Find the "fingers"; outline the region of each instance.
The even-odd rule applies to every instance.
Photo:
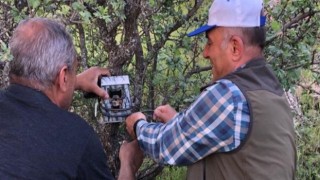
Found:
[[[165,105],[161,106],[160,106],[155,109],[154,112],[153,116],[155,120],[157,120],[161,122],[164,122],[165,120],[164,116],[165,116],[167,106]]]
[[[98,67],[93,67],[89,69],[94,69],[91,71],[95,71],[96,74],[95,78],[96,78],[95,82],[98,82],[98,78],[101,76],[111,76],[111,75],[110,71],[106,68]],[[93,86],[92,92],[95,92],[97,95],[103,99],[108,99],[109,97],[108,93],[99,87],[97,86]]]
[[[135,122],[139,120],[139,119],[143,119],[146,120],[146,116],[143,113],[139,112],[135,112],[137,113],[133,113],[126,118],[126,129],[129,135],[134,139],[136,138],[134,127]]]
[[[108,93],[104,90],[101,88],[97,86],[94,86],[92,91],[96,93],[97,95],[103,99],[108,99],[109,97]]]
[[[135,172],[136,173],[139,169],[140,167],[143,162],[144,155],[142,150],[140,148],[137,140],[135,140],[130,142],[124,141],[120,148],[119,157],[121,166],[120,167],[119,179],[134,179]]]
[[[98,83],[98,78],[103,75],[111,76],[110,75],[110,73],[108,69],[106,68],[96,67],[92,67],[77,75],[77,82],[75,86],[75,89],[80,90],[82,90],[86,92],[91,92],[96,94],[100,97],[104,99],[109,98],[108,93],[98,86],[97,81]]]
[[[154,112],[153,116],[153,120],[157,120],[158,118],[155,112]]]
[[[95,88],[94,92],[96,92],[96,94],[100,97],[104,99],[108,99],[109,97],[108,93],[99,87],[95,86],[94,88]],[[111,75],[110,71],[106,68],[96,67],[97,69],[98,76],[96,77],[99,77],[103,75],[107,76],[111,76]]]
[[[161,120],[160,116],[161,112],[161,107],[159,107],[154,110],[153,119],[156,120]]]
[[[135,139],[136,138],[134,133],[127,124],[126,126],[126,130],[130,136],[131,138]]]
[[[163,105],[158,107],[154,110],[154,114],[153,117],[160,121],[160,122],[165,123],[172,119],[175,115],[177,113],[174,108],[173,109],[170,105],[166,104],[168,105]]]
[[[96,70],[95,70],[97,74],[101,76],[102,75],[111,76],[111,75],[110,71],[106,68],[98,67],[93,67],[91,68],[96,68]]]

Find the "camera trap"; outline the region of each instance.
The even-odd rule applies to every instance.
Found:
[[[108,123],[123,122],[127,116],[131,114],[132,104],[130,97],[129,84],[130,86],[129,78],[126,74],[122,76],[118,76],[102,77],[100,81],[100,86],[109,94],[109,98],[104,100],[100,100],[100,108],[103,116],[102,123]]]

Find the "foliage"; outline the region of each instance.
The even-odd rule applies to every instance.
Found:
[[[297,152],[298,156],[297,175],[297,179],[320,179],[320,115],[319,111],[320,103],[320,94],[317,94],[305,88],[299,90],[298,87],[296,92],[299,98],[301,105],[301,110],[304,116],[297,116],[295,125],[296,129],[297,137]],[[314,81],[316,77],[314,77],[312,71],[308,70],[301,71],[300,79],[303,84],[309,83]]]
[[[157,180],[181,180],[186,179],[186,167],[181,167],[170,166],[166,167],[156,179]]]
[[[8,0],[0,2],[0,62],[8,61],[12,58],[9,53],[8,44],[13,30],[20,21],[28,17],[47,17],[57,19],[65,25],[72,35],[79,54],[80,64],[80,71],[92,66],[108,67],[114,75],[126,74],[130,75],[132,95],[136,110],[152,110],[159,105],[169,103],[178,110],[185,109],[195,98],[199,92],[199,88],[210,81],[211,77],[209,62],[202,58],[202,48],[206,41],[204,36],[190,38],[186,37],[186,33],[201,25],[206,23],[208,9],[212,0],[194,0],[190,1],[174,0],[107,0],[58,0]],[[302,109],[302,120],[296,122],[297,139],[299,157],[297,179],[319,178],[319,115],[318,111],[319,105],[314,96],[315,92],[312,85],[319,85],[320,40],[320,2],[316,0],[303,1],[299,0],[265,0],[265,4],[267,16],[267,41],[265,52],[267,61],[272,66],[280,80],[286,89],[294,89],[302,86],[306,91],[298,95]],[[82,92],[76,92],[71,110],[79,114],[87,120],[98,132],[110,159],[108,161],[115,176],[120,165],[117,156],[120,142],[126,137],[123,124],[115,125],[103,125],[99,124],[93,110],[96,101],[92,99],[83,99]],[[169,167],[164,169],[164,176],[168,176],[167,171],[177,179],[184,169]]]
[[[283,85],[287,89],[298,83],[300,71],[303,69],[307,69],[312,68],[312,65],[319,63],[316,56],[319,51],[320,43],[319,39],[320,25],[318,20],[319,16],[320,8],[318,1],[301,1],[297,0],[291,1],[282,1],[278,3],[275,1],[270,0],[267,4],[268,18],[270,25],[267,30],[268,34],[268,38],[266,52],[266,56],[268,61],[274,68]],[[313,74],[317,75],[320,73],[315,73]]]
[[[7,44],[5,44],[1,39],[0,41],[0,61],[10,61],[12,59],[12,55],[11,55],[8,47]]]
[[[301,122],[296,125],[297,132],[298,156],[297,179],[320,179],[320,140],[319,142],[320,134],[320,114],[318,110],[320,101],[317,102],[317,108],[315,108],[313,100],[310,99],[310,94],[304,94],[302,100],[304,105],[308,104],[309,106],[313,106],[313,108],[309,108],[305,110],[306,114]]]

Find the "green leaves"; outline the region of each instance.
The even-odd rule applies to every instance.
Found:
[[[64,15],[68,15],[70,13],[71,7],[67,5],[61,5],[61,13]]]
[[[82,20],[86,23],[90,23],[90,20],[92,16],[91,16],[90,12],[86,11],[80,11],[79,13],[82,18]]]
[[[272,21],[271,24],[271,28],[276,32],[281,30],[281,24],[280,23],[276,21]]]
[[[41,3],[41,1],[39,0],[28,0],[28,2],[29,6],[30,6],[34,9],[38,8],[38,7]]]
[[[83,4],[84,3],[77,2],[73,2],[72,4],[72,8],[76,11],[80,12],[85,10],[85,8]]]
[[[83,3],[77,2],[73,2],[72,5],[73,10],[74,10],[79,13],[79,14],[81,18],[84,23],[90,24],[91,22],[90,23],[92,15],[91,14],[86,8]]]
[[[0,49],[0,61],[8,61],[12,60],[13,57],[12,56],[10,53],[10,51],[6,44],[1,40],[0,41],[0,46],[1,44]]]
[[[177,107],[185,107],[192,102],[199,92],[199,87],[211,80],[211,71],[196,71],[209,65],[209,61],[203,60],[202,52],[205,41],[205,35],[191,38],[186,37],[187,33],[207,22],[207,13],[212,1],[207,0],[203,2],[195,14],[191,14],[188,21],[186,16],[195,5],[201,2],[176,0],[166,0],[134,1],[135,5],[130,1],[110,0],[106,1],[86,0],[77,1],[53,0],[28,0],[26,6],[17,6],[14,0],[3,1],[11,8],[4,8],[0,6],[0,23],[8,33],[0,33],[0,59],[5,62],[12,59],[7,46],[8,37],[18,22],[27,17],[47,17],[60,19],[70,31],[78,51],[82,58],[87,61],[87,66],[116,67],[120,72],[129,74],[133,81],[138,77],[144,77],[133,85],[136,91],[145,93],[136,98],[140,100],[143,107],[150,108],[149,104],[160,105],[165,101]],[[269,64],[273,67],[283,86],[287,89],[295,89],[301,81],[302,77],[309,81],[320,82],[319,74],[311,68],[319,67],[320,43],[319,39],[320,29],[320,3],[316,0],[305,1],[299,0],[286,1],[270,0],[264,0],[267,16],[267,37],[270,41],[265,50],[265,56]],[[314,152],[317,146],[312,137],[317,135],[313,129],[319,121],[314,119],[320,116],[311,100],[316,99],[307,92],[301,98],[306,119],[306,124],[302,123],[298,130],[303,138],[299,140],[300,161],[299,166],[299,175],[296,179],[308,179],[308,175],[314,175],[317,169],[312,169],[308,164],[314,164],[319,167],[317,156]],[[82,105],[81,95],[75,97],[80,104],[76,111],[88,119],[92,119],[87,110],[91,105]],[[139,7],[140,14],[136,17],[137,26],[132,22],[127,22],[125,14],[132,15],[129,7]],[[129,52],[134,54],[132,58],[127,58],[124,64],[119,63],[124,54]],[[130,37],[126,36],[133,30],[138,30],[136,34],[131,33]],[[312,145],[308,146],[307,141],[313,141]],[[308,12],[318,12],[312,15]],[[136,87],[142,87],[141,91]],[[84,112],[83,108],[87,108]]]
[[[111,22],[111,19],[109,14],[108,13],[108,9],[107,7],[99,6],[98,6],[97,10],[94,14],[94,16],[100,19],[102,19],[107,23]]]

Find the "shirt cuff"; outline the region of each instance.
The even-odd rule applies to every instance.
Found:
[[[141,123],[146,122],[146,120],[141,118],[142,119],[138,119],[134,124],[133,128],[135,136],[138,137],[137,134],[138,136],[137,132],[137,129],[139,129],[141,125]]]

